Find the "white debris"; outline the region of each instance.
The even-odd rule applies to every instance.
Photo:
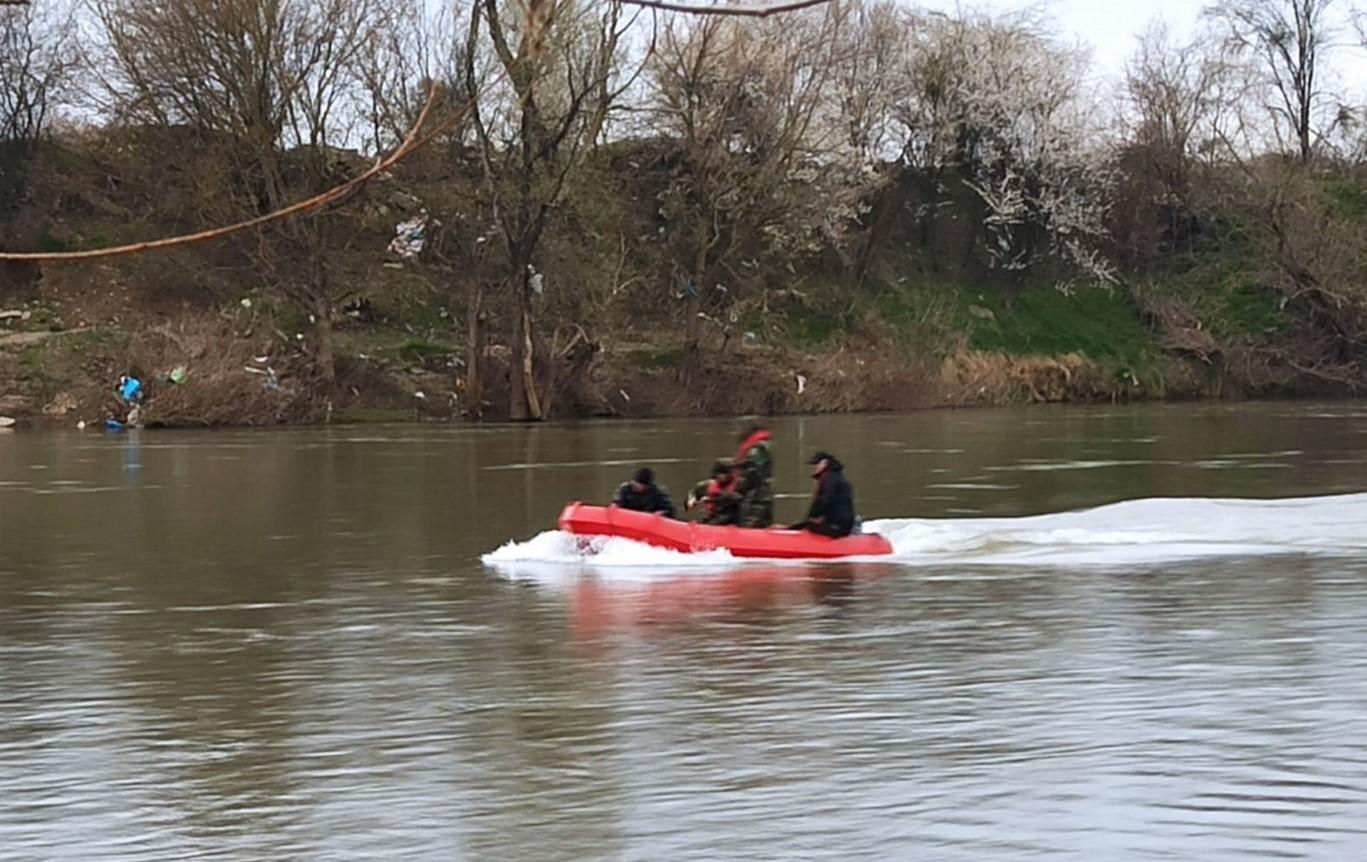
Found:
[[[424,209],[417,217],[398,223],[395,228],[395,236],[388,245],[388,250],[399,257],[406,259],[416,259],[424,249],[427,239],[426,233],[428,220],[428,215]]]

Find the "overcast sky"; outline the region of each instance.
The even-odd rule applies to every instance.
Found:
[[[1049,2],[1029,2],[1025,0],[975,0],[965,3],[954,0],[903,0],[917,7],[951,12],[961,6],[1005,11],[1039,7],[1049,10],[1061,36],[1074,38],[1090,47],[1098,72],[1116,76],[1123,74],[1125,63],[1134,51],[1137,36],[1146,29],[1150,21],[1161,18],[1167,22],[1174,37],[1186,38],[1196,31],[1202,9],[1208,4],[1207,0],[1053,0]],[[1367,53],[1345,47],[1330,54],[1331,65],[1357,95],[1367,95]],[[1351,0],[1338,0],[1330,9],[1336,20],[1344,25],[1343,41],[1347,42],[1350,34],[1346,26],[1346,16]],[[1361,8],[1367,8],[1367,0],[1357,0]]]

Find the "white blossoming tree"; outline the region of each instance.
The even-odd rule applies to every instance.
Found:
[[[1106,192],[1111,181],[1095,120],[1096,110],[1085,93],[1086,56],[1053,40],[1036,20],[1022,16],[994,18],[972,15],[957,18],[913,15],[908,17],[904,97],[895,109],[903,131],[902,162],[909,168],[927,173],[941,183],[955,177],[969,187],[984,207],[982,222],[984,246],[990,265],[1001,270],[1021,271],[1052,258],[1095,282],[1112,282],[1114,272],[1099,250],[1105,235]]]

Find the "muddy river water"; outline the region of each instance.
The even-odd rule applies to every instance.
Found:
[[[844,459],[862,515],[897,548],[889,561],[795,567],[690,558],[614,541],[589,558],[552,527],[565,500],[602,500],[642,462],[679,496],[735,438],[732,422],[590,423],[529,428],[427,426],[198,433],[0,435],[0,860],[628,859],[1367,859],[1367,404],[1291,404],[931,412],[898,416],[791,418],[776,422],[780,518],[797,518],[810,488],[799,456],[819,446]]]

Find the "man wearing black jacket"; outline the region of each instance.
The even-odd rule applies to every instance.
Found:
[[[841,462],[829,453],[823,451],[813,454],[808,463],[814,466],[812,475],[816,482],[813,500],[806,519],[793,527],[836,538],[851,535],[855,526],[855,514],[852,485],[845,479]]]
[[[663,487],[656,484],[653,470],[647,467],[641,467],[637,472],[632,481],[623,483],[618,489],[613,500],[613,505],[626,509],[643,512],[661,514],[671,518],[675,518],[675,508],[667,492]]]

